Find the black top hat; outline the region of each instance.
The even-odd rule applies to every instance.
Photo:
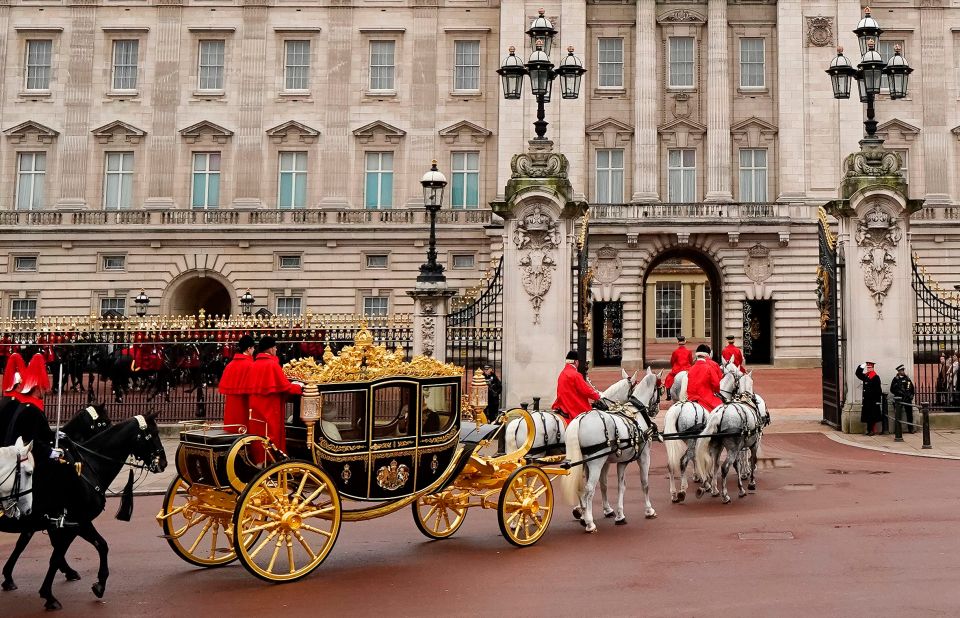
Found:
[[[704,353],[708,355],[712,352],[709,346],[705,344],[700,344],[696,349],[696,353]]]
[[[735,336],[733,335],[727,335],[726,338],[727,341],[733,341],[735,340]]]
[[[261,338],[258,346],[258,352],[264,352],[276,346],[277,342],[275,338],[271,336],[267,335]]]
[[[249,335],[243,335],[238,342],[238,349],[242,351],[251,348],[255,347],[255,343],[254,338]]]
[[[568,360],[578,360],[579,358],[577,351],[571,350],[566,355],[565,359]]]
[[[679,335],[681,336],[677,336],[677,339],[678,343],[684,343],[686,340],[685,336]]]

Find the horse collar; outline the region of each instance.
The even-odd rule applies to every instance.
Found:
[[[141,431],[146,431],[148,427],[147,421],[143,415],[136,415],[134,418],[137,422]]]
[[[98,420],[99,416],[99,415],[97,411],[94,406],[88,406],[85,411],[86,411],[93,420]]]

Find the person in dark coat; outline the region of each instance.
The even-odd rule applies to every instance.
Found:
[[[915,387],[912,381],[905,373],[905,366],[902,364],[896,368],[897,374],[892,380],[889,391],[892,396],[899,399],[903,405],[901,405],[901,418],[905,418],[907,422],[906,430],[910,433],[914,433],[915,429],[913,425],[913,409],[912,404],[915,394]]]
[[[856,377],[863,382],[863,388],[862,407],[860,420],[866,425],[865,435],[871,436],[876,435],[875,427],[882,419],[881,401],[882,397],[882,385],[879,377],[874,370],[875,366],[874,362],[869,361],[859,365],[855,373]]]
[[[500,379],[496,374],[494,368],[489,364],[484,364],[482,370],[488,389],[488,403],[485,412],[488,421],[493,422],[497,417],[499,413],[502,393],[502,384]]]

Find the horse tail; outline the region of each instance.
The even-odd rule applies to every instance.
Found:
[[[672,474],[679,474],[680,468],[680,462],[685,449],[680,440],[670,439],[665,441],[668,461],[668,467]],[[678,430],[678,420],[683,408],[681,403],[676,403],[668,409],[665,419],[664,433],[668,434],[675,434]]]
[[[707,479],[711,478],[713,469],[715,464],[714,457],[711,452],[710,445],[713,435],[718,433],[722,417],[722,412],[715,412],[707,415],[707,421],[704,429],[697,441],[695,451],[695,460],[698,473],[701,479]]]
[[[585,483],[585,475],[582,466],[571,467],[570,473],[561,478],[561,494],[565,502],[572,506],[578,506]],[[585,415],[581,414],[572,420],[567,427],[566,434],[566,459],[570,462],[579,462],[583,458],[580,445],[579,426]]]

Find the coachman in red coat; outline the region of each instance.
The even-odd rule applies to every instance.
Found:
[[[224,424],[227,431],[240,433],[242,428],[248,428],[250,409],[249,399],[250,375],[254,362],[253,354],[255,347],[253,338],[248,335],[244,335],[237,346],[237,350],[232,359],[226,366],[221,377],[218,388],[220,393],[224,396]]]
[[[250,418],[249,425],[251,433],[267,437],[281,450],[285,452],[285,404],[288,396],[302,394],[302,387],[291,382],[284,374],[276,355],[277,349],[276,340],[270,336],[263,336],[258,346],[259,352],[248,374],[249,390]]]
[[[560,411],[562,416],[566,418],[568,423],[579,415],[592,409],[591,401],[601,400],[601,394],[592,387],[578,371],[578,355],[574,350],[566,354],[566,364],[558,377],[557,388],[557,397],[551,409]]]
[[[683,371],[688,370],[693,363],[693,355],[690,350],[686,347],[686,340],[684,336],[677,336],[678,348],[672,353],[670,361],[671,367],[671,371],[666,377],[663,383],[664,388],[669,392],[672,387],[677,374]]]
[[[710,350],[708,346],[702,344],[697,348],[696,361],[688,370],[687,377],[687,397],[688,401],[700,403],[709,413],[724,402],[718,396],[722,372],[718,364],[709,358]]]
[[[728,335],[726,338],[728,345],[721,351],[721,358],[729,363],[732,362],[742,373],[744,370],[744,359],[742,351],[733,343],[735,339],[733,335]]]

